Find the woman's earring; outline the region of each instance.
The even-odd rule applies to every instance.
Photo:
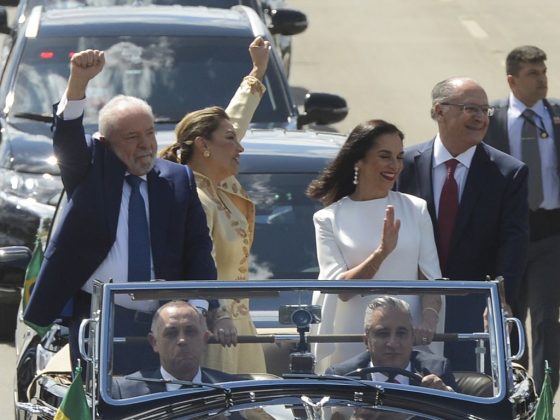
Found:
[[[209,158],[211,154],[210,154],[209,150],[204,150],[203,155],[205,158]]]
[[[359,170],[357,165],[355,165],[354,168],[354,174],[353,183],[354,185],[358,185],[358,176]]]

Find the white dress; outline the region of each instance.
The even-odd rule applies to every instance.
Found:
[[[318,260],[320,270],[319,279],[326,280],[338,279],[341,273],[361,263],[378,247],[382,233],[386,209],[386,205],[394,205],[395,219],[400,219],[401,223],[398,240],[396,247],[383,262],[374,276],[372,280],[419,280],[419,271],[426,280],[441,278],[441,274],[430,215],[425,200],[411,195],[390,191],[386,198],[363,201],[354,201],[347,196],[314,214]],[[372,300],[372,296],[355,296],[344,303],[335,294],[325,295],[316,293],[313,298],[314,303],[323,305],[322,320],[315,333],[322,334],[364,334],[364,315],[368,303]],[[348,359],[365,350],[363,343],[317,344],[314,349],[318,361],[317,372],[331,365]],[[409,303],[415,325],[421,321],[421,301],[419,296],[398,296]],[[443,353],[442,343],[432,343],[431,350],[439,354]],[[443,331],[444,308],[442,307],[438,332]]]

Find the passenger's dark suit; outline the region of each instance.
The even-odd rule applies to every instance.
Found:
[[[548,210],[540,209],[529,213],[530,234],[529,258],[527,268],[512,308],[515,316],[525,320],[527,311],[527,306],[531,306],[531,329],[533,341],[532,357],[537,390],[541,388],[544,378],[544,370],[545,360],[548,360],[552,370],[552,383],[554,391],[558,388],[560,364],[560,324],[559,320],[560,292],[560,283],[557,278],[560,267],[560,209]],[[506,153],[511,153],[508,125],[509,98],[493,104],[495,108],[486,137],[485,142]],[[553,140],[556,147],[557,174],[560,178],[560,105],[551,103],[545,99],[543,103],[549,114],[553,124],[553,132],[546,141]],[[529,168],[529,170],[541,170],[541,168]]]
[[[420,374],[424,376],[426,370],[440,377],[446,385],[456,389],[456,382],[451,370],[449,362],[447,359],[422,351],[413,350],[410,358],[411,368],[411,372]],[[328,375],[345,375],[357,369],[368,367],[371,360],[369,352],[366,351],[348,360],[331,366],[324,373]]]
[[[59,163],[63,183],[68,195],[68,201],[63,220],[49,243],[38,279],[25,314],[25,320],[41,326],[47,326],[59,317],[64,306],[79,290],[106,257],[115,240],[126,167],[105,144],[97,140],[85,139],[81,118],[75,120],[65,121],[55,116],[54,149]],[[216,279],[216,270],[211,253],[212,246],[204,213],[197,194],[193,174],[189,168],[168,161],[157,159],[154,167],[147,175],[149,202],[149,218],[152,255],[156,278],[170,280],[195,280]]]
[[[152,394],[166,391],[166,384],[159,382],[146,382],[127,379],[123,378],[114,378],[112,385],[112,393],[113,398],[118,399],[131,398],[137,396]],[[211,384],[238,380],[235,376],[215,370],[206,368],[201,368],[201,382]],[[141,378],[163,379],[159,367],[157,370],[145,371],[139,371],[132,374],[130,376]]]
[[[505,280],[506,300],[511,302],[524,269],[528,242],[528,213],[527,192],[528,171],[525,165],[512,157],[481,142],[476,148],[466,180],[460,203],[446,266],[442,270],[443,276],[455,280],[483,280],[487,277],[503,276]],[[435,238],[439,238],[432,179],[433,141],[407,148],[404,157],[404,167],[396,186],[399,191],[426,199],[434,228]],[[471,299],[467,302],[461,297],[449,296],[446,305],[446,332],[465,332],[482,331],[482,316],[485,306],[484,299]],[[456,370],[475,370],[473,354],[465,358],[465,352],[474,351],[474,343],[469,347],[463,343],[447,343],[445,355],[450,359]],[[463,310],[469,310],[469,316],[464,315]],[[479,319],[474,325],[472,319]]]

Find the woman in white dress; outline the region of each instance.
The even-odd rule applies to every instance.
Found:
[[[311,197],[319,200],[327,206],[314,215],[318,259],[320,269],[319,280],[356,280],[360,279],[387,280],[441,279],[441,274],[431,221],[425,200],[391,190],[402,169],[403,133],[394,125],[381,120],[370,120],[354,128],[335,159],[309,187],[307,193]],[[318,334],[364,333],[363,316],[372,296],[342,296],[317,294],[314,298],[314,303],[323,305],[322,321],[316,329]],[[399,296],[410,304],[415,326],[415,344],[426,346],[431,343],[434,332],[443,330],[443,316],[439,317],[442,304],[440,296],[426,295],[421,298],[417,296]],[[341,343],[318,345],[314,348],[319,363],[317,371],[329,365],[343,361],[363,351],[364,344]],[[441,343],[433,343],[430,350],[441,354],[443,349]]]

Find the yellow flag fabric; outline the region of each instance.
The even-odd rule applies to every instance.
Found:
[[[77,367],[75,372],[73,381],[64,397],[62,402],[56,413],[54,420],[92,420],[91,409],[88,405],[81,376],[81,368]]]

